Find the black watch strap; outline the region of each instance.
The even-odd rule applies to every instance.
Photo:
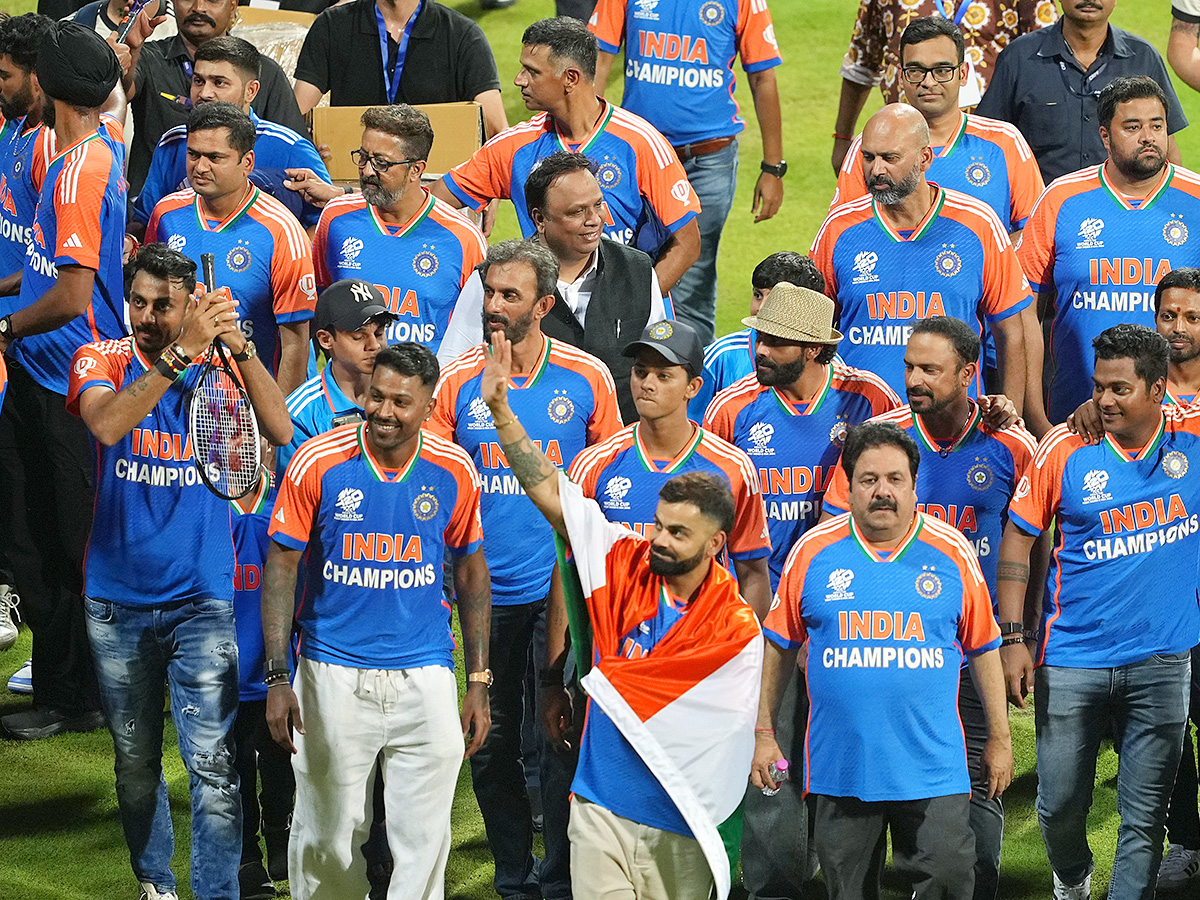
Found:
[[[786,173],[788,169],[788,165],[786,161],[782,161],[776,165],[769,164],[764,161],[759,164],[762,172],[782,178]]]

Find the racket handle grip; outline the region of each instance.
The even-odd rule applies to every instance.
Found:
[[[204,253],[201,255],[202,271],[202,275],[206,291],[211,292],[217,289],[215,282],[215,259],[213,253]]]

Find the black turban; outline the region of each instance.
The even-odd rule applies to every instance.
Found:
[[[94,108],[102,106],[121,76],[121,69],[114,51],[94,30],[73,22],[59,22],[43,34],[37,48],[36,70],[41,89],[48,97],[79,107]]]

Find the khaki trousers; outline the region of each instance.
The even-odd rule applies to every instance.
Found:
[[[577,796],[572,801],[568,834],[571,844],[571,879],[573,900],[707,900],[715,891],[713,875],[696,839],[640,824],[619,816],[600,806]]]

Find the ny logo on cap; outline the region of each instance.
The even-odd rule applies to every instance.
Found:
[[[371,302],[372,298],[370,286],[362,282],[356,282],[351,284],[350,288],[356,302],[365,304]]]

